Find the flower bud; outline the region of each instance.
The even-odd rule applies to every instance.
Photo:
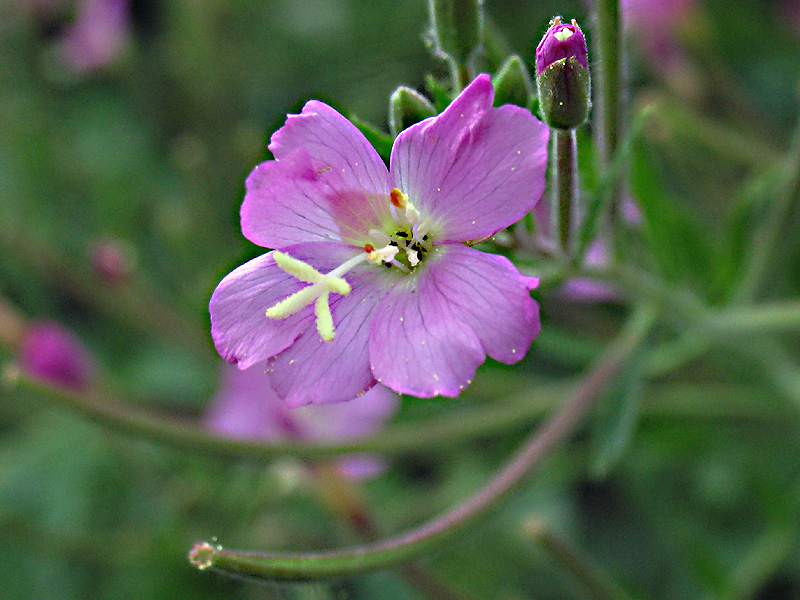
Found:
[[[76,390],[84,390],[90,388],[95,377],[95,367],[93,359],[89,351],[73,333],[57,323],[48,321],[39,321],[31,324],[25,333],[18,351],[19,364],[23,372],[61,386]]]
[[[447,56],[459,64],[465,64],[481,44],[483,23],[482,0],[429,0],[429,4],[434,38],[437,52]]]
[[[573,129],[583,124],[588,116],[591,95],[586,42],[583,34],[574,19],[571,24],[561,23],[561,17],[555,17],[545,35],[536,49],[537,85],[539,96],[540,113],[544,122],[554,128],[563,129]]]
[[[132,248],[122,240],[108,238],[104,238],[95,242],[89,250],[89,259],[93,271],[100,279],[109,284],[119,284],[129,280],[135,269],[136,263],[135,254]]]
[[[522,59],[517,55],[512,55],[504,63],[492,79],[495,91],[494,106],[500,106],[506,104],[512,104],[526,108],[530,107],[533,91],[532,81],[529,72]]]
[[[389,123],[391,134],[395,136],[412,125],[425,119],[436,115],[436,111],[433,105],[423,96],[415,90],[401,85],[391,94],[389,105]]]

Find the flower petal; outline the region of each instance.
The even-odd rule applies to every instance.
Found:
[[[406,278],[397,283],[375,315],[370,336],[370,356],[373,372],[378,381],[397,391],[424,397],[437,395],[456,396],[470,383],[478,366],[484,362],[486,354],[506,363],[516,362],[522,358],[539,330],[538,307],[527,292],[539,282],[533,278],[523,277],[505,257],[487,254],[458,244],[437,247],[434,254],[428,256],[419,276]]]
[[[300,115],[289,115],[285,125],[273,135],[269,147],[277,160],[261,163],[247,180],[247,192],[242,209],[242,225],[245,236],[263,246],[277,248],[287,244],[326,240],[344,240],[359,246],[368,231],[390,217],[388,195],[390,186],[388,170],[379,155],[356,127],[334,109],[319,101],[308,101]]]
[[[398,280],[375,314],[370,328],[369,343],[370,362],[374,376],[379,382],[396,391],[421,397],[441,395],[455,397],[471,382],[477,368],[485,359],[485,353],[478,337],[452,310],[452,305],[438,287],[432,272],[427,267],[427,263],[436,259],[429,255],[419,273]]]
[[[510,364],[518,362],[526,353],[540,329],[538,304],[530,297],[529,290],[535,288],[538,283],[537,279],[521,275],[506,257],[482,252],[459,244],[439,246],[435,262],[430,265],[429,277],[434,280],[436,288],[445,296],[454,318],[474,332],[480,340],[486,353],[496,360]]]
[[[465,241],[490,235],[520,219],[532,209],[544,191],[549,129],[527,110],[508,105],[492,109],[493,89],[488,75],[481,75],[466,88],[441,115],[421,122],[407,129],[398,136],[392,151],[390,168],[394,185],[406,193],[423,216],[430,219],[437,243]]]
[[[388,196],[386,192],[376,193],[357,187],[344,187],[332,168],[318,169],[306,150],[299,149],[280,160],[263,162],[247,178],[245,198],[241,210],[242,231],[245,237],[257,244],[271,248],[279,248],[292,244],[320,241],[341,241],[351,245],[362,246],[369,230],[378,226],[388,213]]]
[[[241,208],[241,221],[243,234],[251,241],[264,247],[279,248],[292,244],[317,241],[339,241],[353,233],[342,228],[335,220],[330,200],[325,194],[329,191],[314,169],[307,153],[300,151],[281,161],[267,161],[257,166],[247,179],[245,198]]]
[[[217,350],[224,359],[244,369],[274,356],[287,348],[306,330],[316,333],[312,305],[285,319],[271,319],[266,316],[266,310],[307,285],[301,282],[277,266],[271,252],[254,259],[237,268],[223,279],[212,294],[209,306],[212,326],[211,331]],[[307,262],[322,272],[329,272],[353,256],[359,251],[340,244],[323,242],[302,244],[285,248],[285,252],[293,257]]]
[[[351,271],[346,278],[353,284],[350,295],[332,298],[331,309],[336,336],[330,341],[322,341],[316,329],[310,328],[289,348],[271,361],[272,380],[275,390],[288,406],[300,406],[308,404],[323,404],[348,401],[370,389],[376,383],[369,367],[368,347],[369,324],[375,309],[386,288],[380,281],[382,273],[372,265],[366,264]]]

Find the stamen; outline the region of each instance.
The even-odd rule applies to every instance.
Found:
[[[410,225],[418,225],[420,218],[420,214],[413,204],[408,201],[405,210],[405,217]]]
[[[390,202],[393,208],[391,212],[397,223],[401,225],[406,224],[414,225],[418,223],[420,219],[420,215],[418,211],[410,201],[408,194],[404,193],[398,188],[394,188],[390,190]]]
[[[410,273],[410,271],[408,267],[407,267],[399,261],[395,259],[391,261],[391,265],[396,267],[400,270],[405,273]]]
[[[395,257],[399,251],[398,245],[391,245],[391,244],[379,249],[374,249],[367,254],[367,259],[374,264],[393,262]]]

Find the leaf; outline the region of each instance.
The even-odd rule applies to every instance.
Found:
[[[591,461],[588,468],[590,477],[597,479],[604,479],[613,471],[631,444],[640,419],[642,399],[645,389],[645,374],[641,357],[646,353],[640,352],[632,361],[618,379],[614,386],[607,395],[605,403],[599,407],[597,416],[594,420],[589,442]]]
[[[350,114],[349,119],[362,133],[373,146],[384,161],[388,163],[393,145],[393,140],[391,136],[381,131],[375,126],[360,119]]]
[[[647,248],[665,277],[675,280],[682,279],[709,280],[711,271],[711,249],[704,240],[702,227],[681,206],[678,200],[666,190],[665,179],[657,163],[653,150],[644,138],[633,140],[631,176],[631,187],[643,216],[644,233],[647,241]]]

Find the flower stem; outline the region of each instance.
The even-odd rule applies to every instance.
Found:
[[[739,335],[757,333],[765,333],[771,331],[788,331],[800,329],[800,299],[765,304],[719,310],[709,314],[703,325],[704,329],[709,329],[720,335]]]
[[[395,425],[387,428],[376,437],[359,440],[332,442],[258,442],[214,435],[197,423],[190,421],[181,421],[148,411],[99,392],[77,392],[54,386],[19,373],[14,373],[14,379],[9,383],[21,391],[33,392],[59,408],[68,410],[117,432],[152,441],[169,447],[229,460],[244,460],[256,463],[268,462],[281,455],[291,455],[301,457],[316,457],[358,452],[369,452],[394,455],[423,449],[427,451],[448,446],[470,438],[495,434],[542,416],[549,406],[556,406],[569,387],[569,383],[547,383],[537,387],[533,402],[528,395],[525,403],[509,404],[501,409],[496,405],[471,408],[452,415]]]
[[[119,433],[154,442],[172,448],[219,459],[264,463],[284,454],[306,458],[339,455],[352,452],[372,452],[393,456],[421,450],[430,451],[451,446],[478,437],[488,437],[523,427],[540,419],[553,407],[561,404],[565,395],[575,384],[570,381],[527,383],[507,396],[487,405],[461,409],[457,413],[389,426],[374,438],[335,443],[257,442],[215,436],[192,421],[179,421],[133,407],[107,395],[77,393],[25,377],[10,368],[19,392],[29,391],[49,401],[53,406],[70,411]],[[764,390],[746,386],[660,383],[649,387],[643,408],[645,416],[658,417],[782,419],[784,413],[766,410]],[[649,377],[661,376],[676,368],[672,362],[666,364],[655,355],[647,359]]]
[[[558,239],[561,249],[570,257],[575,251],[574,237],[575,222],[577,207],[577,147],[575,129],[566,130],[554,128],[550,130],[553,134],[555,159],[554,164],[554,224],[553,231],[557,232]]]
[[[591,600],[630,600],[630,596],[593,560],[568,541],[555,533],[544,524],[538,521],[529,521],[525,528],[526,532],[536,539],[553,559],[579,582]]]
[[[201,570],[207,568],[271,579],[286,579],[290,580],[327,578],[371,570],[406,560],[433,546],[474,521],[513,490],[529,472],[569,439],[626,362],[645,338],[655,321],[656,312],[649,307],[636,310],[625,325],[622,331],[583,379],[569,402],[540,428],[533,433],[499,473],[480,491],[456,508],[410,532],[378,542],[350,549],[308,553],[254,553],[233,551],[204,542],[197,543],[190,554],[190,561]]]
[[[596,70],[594,79],[597,134],[596,139],[601,170],[608,167],[616,151],[620,129],[620,94],[622,65],[620,38],[620,15],[619,0],[595,0],[594,9]],[[615,200],[610,206],[612,227],[616,227],[619,211]]]

